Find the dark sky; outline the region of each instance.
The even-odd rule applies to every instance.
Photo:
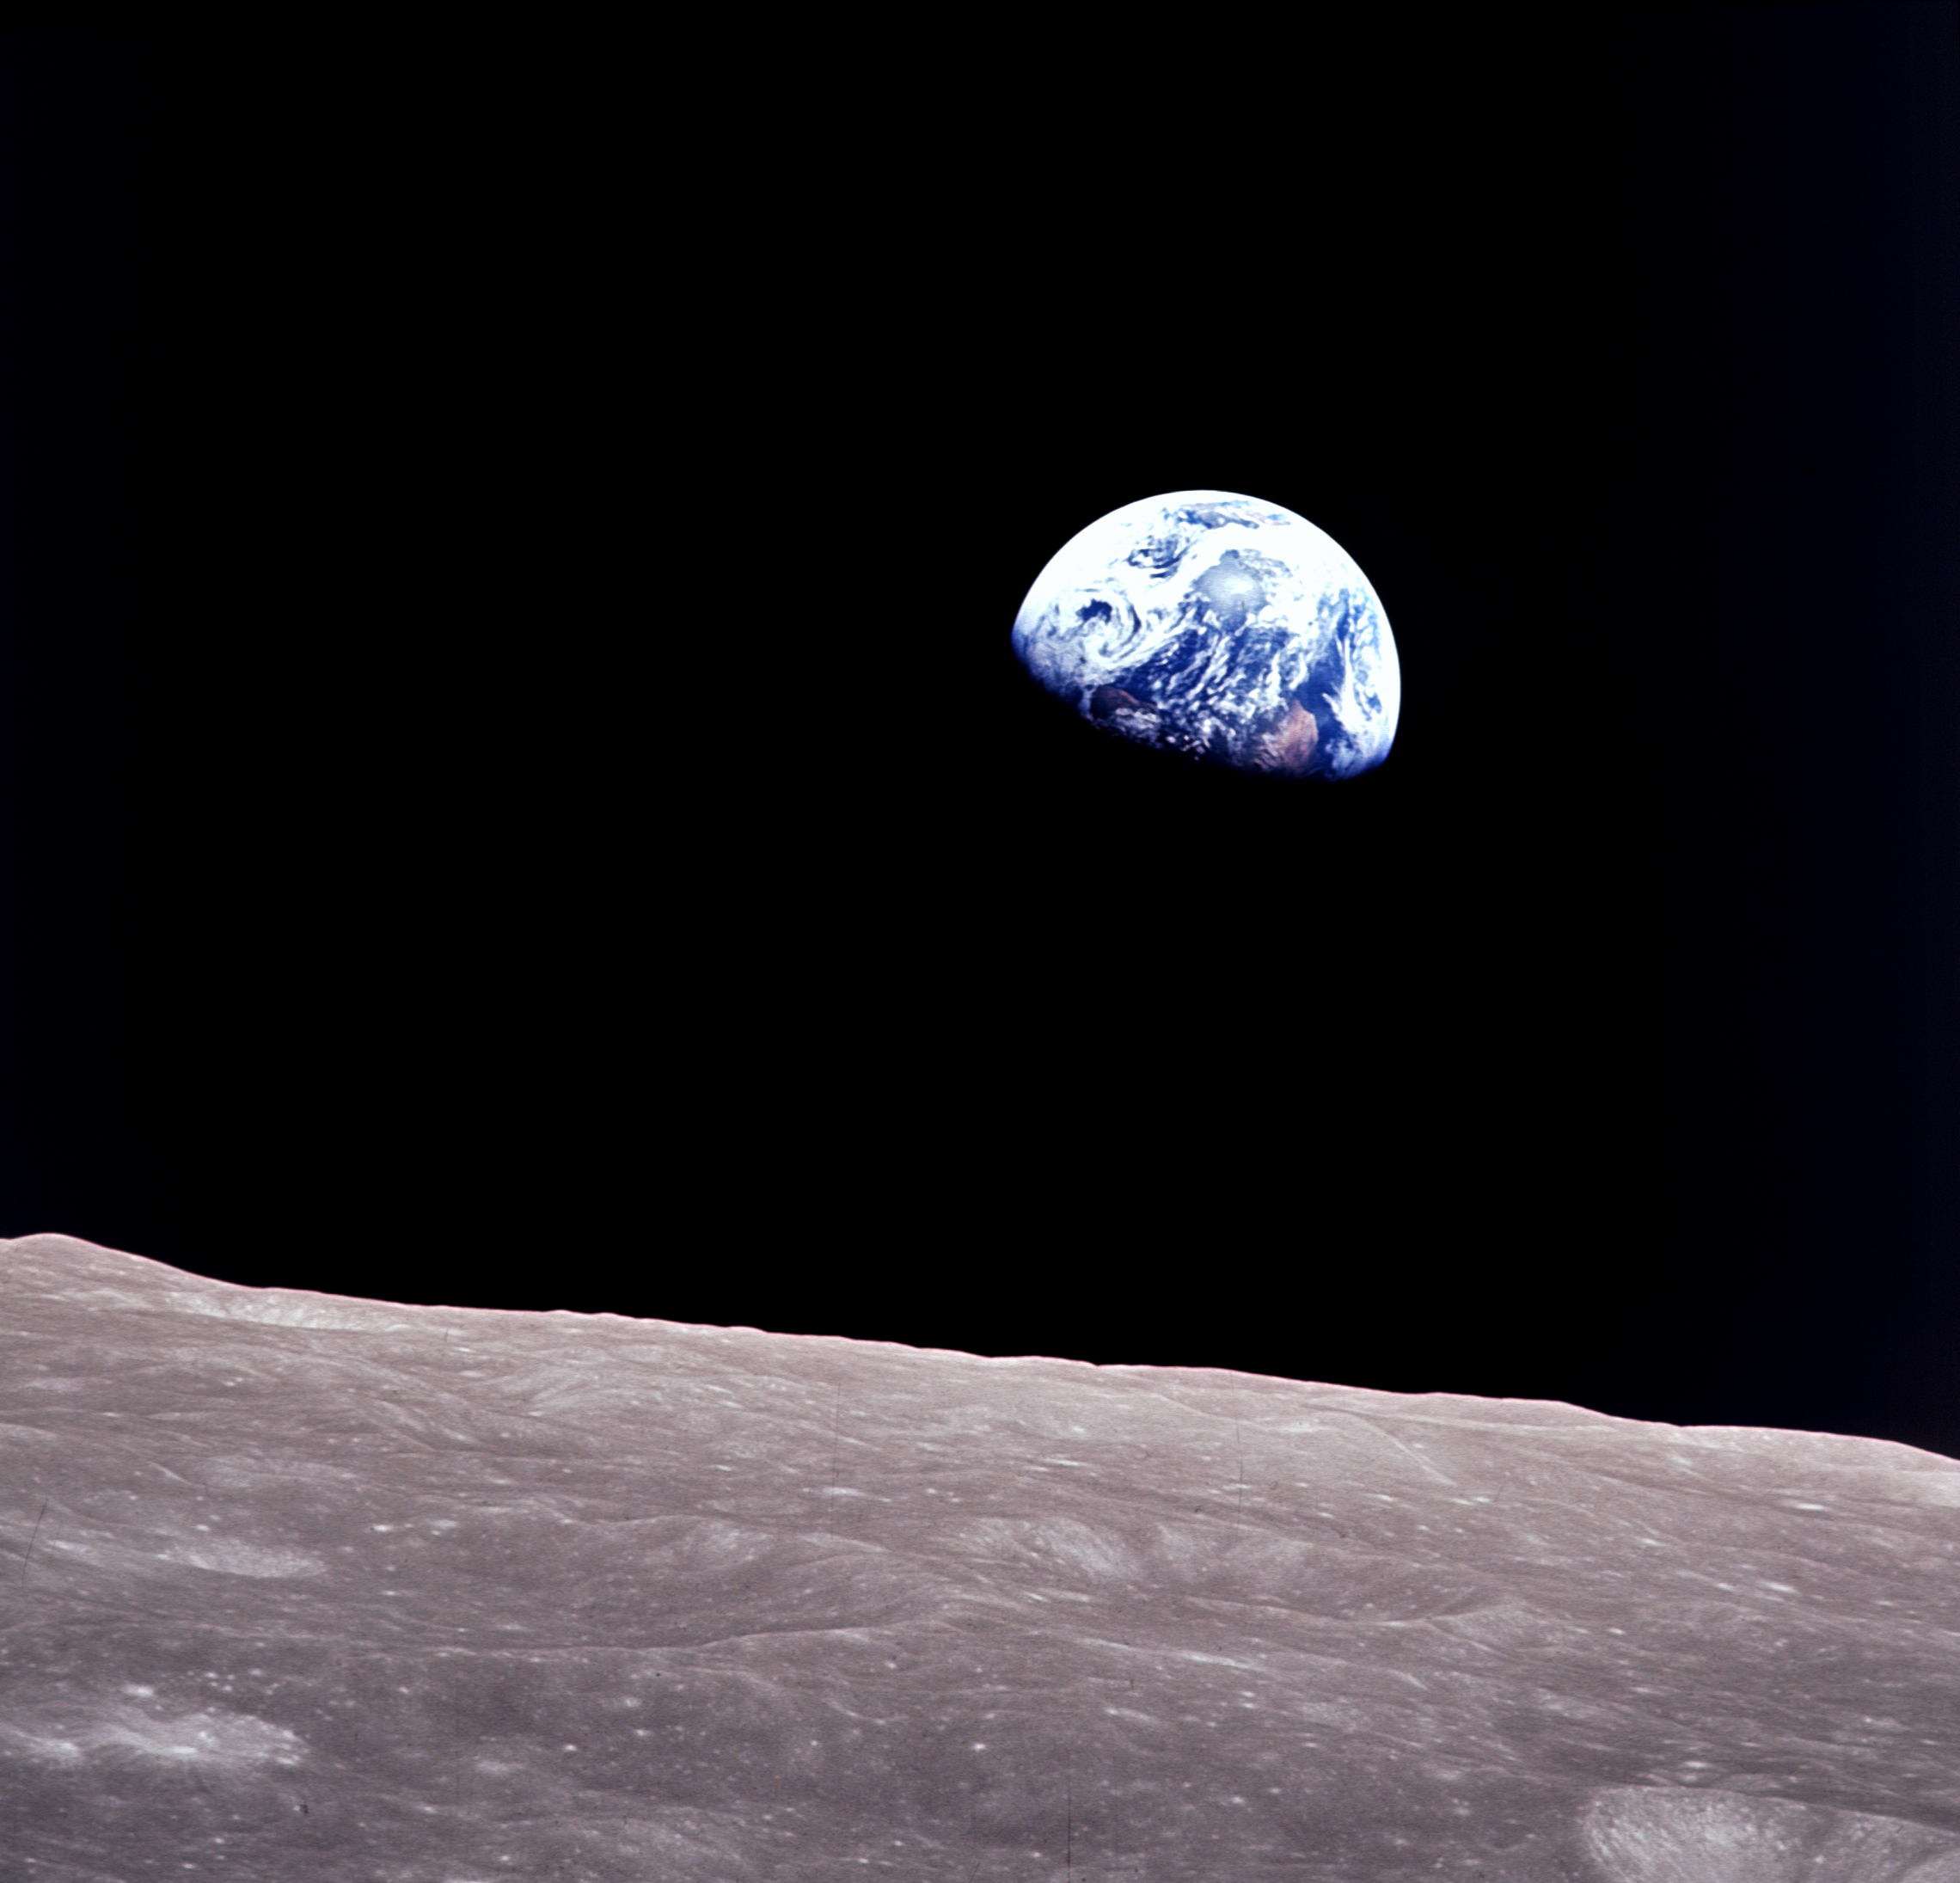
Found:
[[[1605,9],[1542,33],[1418,12],[1253,45],[1240,33],[1081,69],[1016,40],[767,43],[685,78],[629,44],[15,34],[0,41],[5,92],[4,963],[0,1235],[58,1230],[226,1279],[410,1299],[622,1311],[1002,1352],[1226,1366],[1379,1387],[1561,1398],[1639,1418],[1872,1432],[1960,1454],[1960,546],[1956,537],[1960,41],[1951,6]],[[1402,650],[1406,706],[1390,763],[1350,786],[1259,790],[1105,744],[1020,684],[1007,633],[1028,582],[1073,531],[1136,496],[1203,486],[1282,502],[1331,531],[1375,582]]]

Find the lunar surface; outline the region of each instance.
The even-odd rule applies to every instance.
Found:
[[[1960,1463],[1879,1440],[1636,1423],[1561,1404],[1381,1392],[1208,1371],[1014,1359],[610,1316],[425,1308],[221,1284],[57,1235],[0,1243],[0,1880],[107,1883],[193,1874],[275,1883],[488,1883],[488,1880],[1110,1880],[1297,1883],[1960,1883]]]

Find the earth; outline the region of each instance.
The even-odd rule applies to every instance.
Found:
[[[1400,709],[1400,672],[1394,640],[1377,596],[1356,562],[1322,530],[1284,507],[1232,492],[1186,491],[1140,500],[1111,512],[1075,535],[1048,563],[1028,592],[1014,625],[1014,652],[1032,678],[1105,730],[1147,745],[1243,771],[1329,779],[1351,778],[1382,763],[1393,742]]]

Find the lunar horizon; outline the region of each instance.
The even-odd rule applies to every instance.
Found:
[[[5,1242],[0,1792],[9,1801],[0,1882],[106,1883],[187,1870],[273,1880],[482,1883],[485,1879],[1108,1879],[1387,1883],[1442,1875],[1523,1883],[1960,1883],[1960,1463],[1890,1442],[1810,1432],[1644,1424],[1555,1402],[1383,1392],[1201,1369],[1013,1359],[617,1316],[425,1307],[223,1283],[52,1234]]]

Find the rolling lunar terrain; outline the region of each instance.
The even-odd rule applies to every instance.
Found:
[[[1639,1424],[1554,1403],[1380,1392],[1218,1371],[1009,1359],[619,1317],[416,1307],[218,1283],[58,1235],[0,1243],[0,1883],[117,1883],[190,1874],[285,1883],[696,1880],[1279,1883],[1960,1883],[1960,1463],[1885,1442],[1789,1432]]]

